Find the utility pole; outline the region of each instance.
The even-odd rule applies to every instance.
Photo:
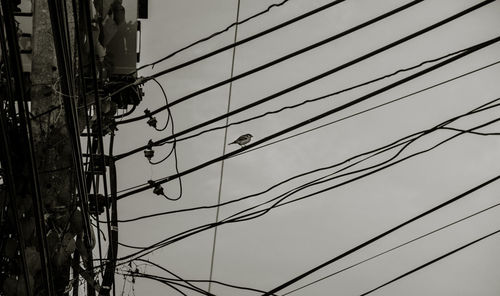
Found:
[[[123,44],[135,44],[135,24],[124,22],[122,0],[106,0],[107,25],[118,30],[104,33],[109,55],[103,57],[103,51],[95,52],[96,47],[102,49],[98,36],[101,11],[96,15],[91,14],[91,0],[32,0],[32,12],[14,10],[12,0],[0,0],[0,43],[1,47],[0,86],[0,175],[3,179],[0,187],[0,295],[68,295],[71,288],[74,296],[79,295],[79,278],[84,278],[87,283],[87,296],[108,295],[113,288],[118,246],[118,235],[116,193],[116,172],[112,157],[104,154],[103,136],[111,132],[109,153],[113,154],[114,118],[117,108],[127,109],[129,105],[136,105],[141,101],[142,91],[139,87],[103,101],[102,92],[111,92],[136,78],[127,74],[135,69],[136,53],[124,51]],[[108,246],[107,261],[102,260],[100,235],[98,236],[101,277],[95,276],[92,252],[96,240],[90,222],[90,214],[97,216],[106,210],[108,233]],[[28,80],[22,70],[15,16],[32,17],[32,34],[22,34],[31,38],[31,72]],[[85,128],[89,150],[87,154],[88,166],[84,168],[80,136]],[[109,166],[111,196],[107,192],[107,170]],[[101,177],[105,195],[99,194]],[[97,56],[101,64],[97,67]]]
[[[84,242],[84,220],[88,217],[82,216],[82,208],[78,202],[82,197],[75,192],[77,169],[71,136],[68,126],[68,112],[73,112],[62,102],[73,99],[75,106],[77,98],[74,94],[65,94],[61,83],[65,80],[71,80],[75,73],[60,71],[61,64],[57,59],[54,41],[61,43],[63,40],[54,40],[54,24],[51,20],[51,13],[48,1],[54,0],[33,0],[33,23],[32,44],[33,48],[31,82],[31,113],[35,115],[35,120],[33,124],[33,137],[39,171],[39,179],[44,211],[45,222],[48,227],[46,234],[49,242],[50,260],[54,278],[54,287],[57,294],[63,294],[72,286],[71,280],[78,281],[78,277],[70,279],[71,256],[76,255],[75,250],[86,261],[91,251]],[[66,32],[61,28],[57,28],[67,35],[68,44],[74,44],[74,25],[71,1],[66,2],[68,13],[64,15],[68,18]],[[74,51],[73,60],[77,57]],[[79,274],[73,270],[73,275]],[[61,73],[66,77],[60,77]],[[75,70],[71,68],[66,70]]]

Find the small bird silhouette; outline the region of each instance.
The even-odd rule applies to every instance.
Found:
[[[239,137],[233,142],[228,144],[228,145],[235,144],[239,144],[240,146],[244,146],[251,141],[251,138],[254,137],[250,134],[246,134]]]

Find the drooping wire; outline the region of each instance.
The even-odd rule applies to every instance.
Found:
[[[191,139],[206,133],[215,131],[229,127],[249,122],[258,119],[262,118],[268,115],[276,114],[284,111],[300,107],[307,104],[323,100],[364,86],[369,85],[394,76],[400,73],[402,73],[416,69],[426,64],[436,62],[458,54],[464,52],[469,48],[465,48],[439,57],[424,61],[416,65],[409,67],[400,69],[388,74],[345,88],[341,90],[329,93],[312,99],[308,99],[293,105],[284,106],[276,110],[266,112],[246,119],[216,127],[201,131],[195,134],[191,135],[181,138],[176,139],[177,142],[186,140]],[[171,141],[167,141],[161,144],[167,143],[171,143]]]
[[[500,175],[499,175],[447,201],[408,220],[364,242],[333,258],[328,260],[282,284],[277,287],[272,289],[264,295],[269,295],[274,294],[306,277],[335,262],[371,244],[405,226],[417,220],[466,196],[500,179]],[[437,144],[430,148],[418,153],[426,152],[439,146],[464,133],[459,133]],[[474,129],[479,128],[484,126],[484,124],[474,128]],[[409,158],[409,156],[397,162],[396,163]],[[387,167],[383,167],[380,169],[384,169]],[[300,200],[299,198],[294,201]],[[495,122],[499,120],[498,118]]]
[[[402,152],[407,147],[409,143],[413,142],[417,139],[438,129],[444,125],[444,124],[448,124],[455,120],[464,116],[469,115],[488,110],[495,107],[499,107],[499,104],[494,105],[473,111],[466,114],[447,121],[442,124],[435,127],[427,130],[423,132],[416,133],[410,137],[414,136],[418,136],[417,138],[397,144],[403,140],[401,139],[393,143],[394,144],[384,146],[383,148],[389,147],[389,149],[392,149],[391,146],[394,148],[403,144],[407,145],[401,149],[395,156],[390,159],[383,162],[382,164],[389,162]],[[457,135],[449,138],[428,149],[422,151],[409,156],[397,162],[383,168],[382,169],[396,164],[410,158],[434,149],[439,146],[456,137]],[[496,119],[485,124],[477,126],[467,131],[462,131],[459,135],[466,133],[470,133],[471,130],[480,128],[498,121],[500,119]],[[307,186],[315,185],[319,184],[318,180],[319,181],[333,174],[329,174],[314,181],[309,182]],[[332,187],[325,190],[330,190],[339,186],[347,184],[354,180],[350,180],[341,184],[336,185]],[[271,201],[275,200],[284,196],[287,198],[286,194],[299,192],[294,190],[288,191],[285,195],[281,195]],[[315,193],[302,197],[292,202],[294,202],[317,194],[319,193]],[[356,171],[340,176],[336,176],[335,178],[343,177],[344,176],[355,173],[360,172],[360,171]],[[355,178],[358,179],[374,173],[375,172],[371,172],[363,176]],[[305,189],[307,187],[303,185],[298,187],[299,190]],[[281,199],[277,204],[271,207],[276,207],[283,199]],[[376,167],[377,166],[371,166],[373,167],[366,168],[361,171]],[[345,168],[333,173],[334,174],[345,169]],[[242,213],[248,211],[248,209],[241,212]],[[325,182],[330,180],[325,180],[321,182]],[[402,139],[409,138],[408,136],[404,138]],[[228,218],[237,216],[235,215]],[[492,133],[496,135],[498,133]]]
[[[465,73],[459,75],[424,88],[408,94],[389,101],[361,111],[321,125],[289,136],[283,138],[275,141],[272,141],[268,143],[242,152],[233,156],[233,157],[237,157],[253,151],[261,149],[278,143],[325,127],[357,116],[368,112],[394,103],[405,99],[426,91],[446,84],[459,79],[491,67],[500,63],[500,60],[497,61]],[[119,194],[128,191],[139,188],[146,184],[141,184],[118,191]],[[118,222],[130,222],[135,220],[127,221],[129,220],[121,220]],[[155,216],[154,214],[149,216]]]
[[[171,53],[168,55],[156,61],[142,66],[138,68],[134,73],[135,73],[144,68],[151,66],[153,70],[155,65],[164,61],[172,57],[181,52],[201,43],[209,40],[228,31],[233,27],[236,27],[262,15],[270,11],[274,7],[278,7],[283,5],[290,0],[284,0],[279,3],[275,3],[269,6],[264,10],[252,15],[241,21],[237,21],[229,25],[225,29],[212,33],[212,34],[194,42]]]
[[[487,123],[479,125],[466,131],[456,134],[427,149],[414,153],[390,164],[382,166],[374,170],[354,178],[301,197],[281,205],[280,204],[287,196],[279,200],[268,209],[266,210],[258,210],[257,212],[247,214],[238,218],[232,215],[231,221],[227,218],[221,221],[217,224],[213,223],[196,227],[190,230],[184,231],[180,233],[148,247],[136,247],[142,251],[140,251],[121,258],[119,260],[134,260],[130,258],[136,257],[142,257],[156,250],[195,234],[209,229],[217,225],[245,221],[259,217],[267,213],[274,208],[302,200],[333,189],[353,182],[373,174],[404,161],[432,150],[449,141],[459,136],[469,132],[489,125],[496,122],[500,121],[500,119],[496,119]],[[468,115],[487,110],[492,107],[485,107],[485,108],[467,113]],[[456,200],[480,188],[478,187],[463,194],[456,198]],[[499,178],[500,176],[485,183],[481,186],[485,186]],[[428,133],[439,128],[438,126],[426,131]],[[361,171],[370,169],[374,166],[361,170]],[[400,154],[406,146],[397,153]],[[341,255],[341,257],[348,255],[348,253]],[[454,119],[446,121],[447,124]],[[386,163],[392,159],[385,161],[382,164]],[[455,120],[462,117],[460,116],[455,118]],[[335,259],[333,261],[340,259],[340,257]],[[239,213],[247,212],[245,210]],[[356,248],[360,248],[363,246],[359,246]],[[352,250],[349,252],[353,252],[356,250]],[[356,172],[351,172],[351,174]]]
[[[471,189],[464,193],[457,196],[452,199],[437,206],[401,224],[366,242],[332,259],[332,263],[366,246],[400,228],[427,215],[436,210],[460,199],[493,182],[498,180],[500,176],[494,178],[489,180],[482,184]],[[142,257],[154,251],[193,235],[212,228],[214,224],[207,224],[209,225],[200,226],[171,237],[163,243],[159,245],[157,244],[144,248],[139,252],[121,258],[120,260],[126,260],[131,257],[135,256]],[[227,223],[234,223],[239,221],[233,220],[231,221],[222,221],[217,224],[220,225]],[[133,259],[129,259],[130,260],[119,264],[125,264]],[[255,217],[247,218],[246,220],[255,219]],[[268,295],[274,294],[276,292],[272,291]],[[412,157],[422,153],[417,153],[410,157]],[[308,196],[314,195],[319,193],[315,193]],[[354,180],[360,179],[358,178],[352,179]],[[345,181],[342,185],[346,185]],[[430,150],[426,150],[425,152]],[[374,173],[372,172],[368,174]]]
[[[233,110],[227,114],[223,114],[201,123],[197,124],[177,133],[175,137],[177,138],[183,135],[187,134],[204,127],[210,124],[215,123],[227,117],[232,116],[250,109],[286,94],[301,88],[354,65],[399,45],[446,24],[463,16],[490,3],[493,0],[486,0],[486,1],[466,9],[458,13],[399,39],[377,49],[371,51],[361,56],[349,61],[308,79],[302,81],[277,92]],[[147,147],[147,145],[134,149],[116,156],[118,160],[120,159],[141,151]],[[175,136],[173,135],[152,143],[154,145],[160,144],[173,138]],[[466,52],[470,50],[475,50],[479,44],[476,44],[466,49]],[[167,108],[166,106],[156,109],[156,111]],[[461,53],[456,55],[457,56],[461,56]],[[155,110],[150,113],[153,114]]]
[[[374,170],[344,182],[332,186],[314,193],[315,194],[310,194],[288,201],[284,201],[290,196],[286,196],[279,198],[275,198],[271,200],[252,207],[251,209],[253,209],[276,200],[276,202],[266,209],[258,210],[252,213],[246,215],[242,218],[239,218],[235,221],[240,222],[256,218],[261,216],[276,208],[291,204],[321,193],[334,189],[383,170],[430,151],[454,139],[455,138],[464,134],[478,134],[471,131],[493,124],[500,121],[500,117],[468,130],[460,130],[460,132],[438,143],[430,148],[422,150],[397,160],[394,159],[398,156],[414,142],[425,134],[419,136],[415,139],[409,141],[392,157],[388,160],[376,165],[329,178],[325,178],[329,176],[329,175],[323,177],[314,182],[307,185],[307,187],[299,188],[297,191],[308,187],[317,185],[352,174],[360,173],[369,169],[374,169]],[[500,133],[478,133],[482,135],[495,136]],[[227,218],[226,219],[232,218],[234,215]],[[394,162],[390,163],[391,160],[395,160]],[[436,129],[442,129],[440,127]],[[249,209],[244,210],[248,211]]]
[[[398,160],[394,160],[413,143],[435,129],[431,129],[419,135],[415,138],[401,143],[394,147],[404,145],[397,153],[387,160],[375,165],[339,175],[335,174],[342,172],[345,168],[317,179],[293,190],[288,193],[251,207],[231,216],[228,217],[224,220],[229,220],[235,218],[234,222],[242,222],[262,216],[272,210],[310,197],[339,187],[350,183],[373,174],[430,151],[463,134],[467,133],[471,133],[470,130],[461,132],[442,141],[428,149],[425,149],[402,158]],[[319,191],[285,202],[286,199],[300,191],[310,187],[318,185],[347,176],[364,172],[373,169],[373,170],[352,179],[340,183]],[[266,209],[258,210],[237,218],[236,216],[274,201],[274,203]],[[492,124],[500,120],[500,119],[495,119],[483,125],[474,127],[475,129]],[[487,135],[498,135],[498,133],[491,133]],[[441,127],[438,127],[434,130],[441,129]],[[354,165],[349,165],[348,169]]]
[[[296,137],[325,127],[365,113],[374,110],[391,104],[405,99],[415,95],[451,82],[475,73],[493,66],[499,64],[500,60],[497,61],[473,70],[451,78],[432,85],[425,88],[397,98],[381,104],[375,106],[352,114],[341,118],[318,126],[283,138],[275,141],[272,141],[266,144],[244,151],[234,156],[235,157],[276,144],[280,142],[288,140]]]
[[[396,250],[417,241],[436,233],[440,231],[472,218],[476,216],[500,206],[500,202],[476,212],[435,229],[398,245],[394,247],[385,250],[358,262],[341,269],[335,272],[322,277],[314,281],[294,289],[281,295],[282,296],[289,295],[310,286],[339,274],[343,272],[365,263],[372,260]]]
[[[233,151],[186,170],[177,175],[170,176],[156,181],[155,182],[159,184],[167,182],[174,178],[188,174],[201,169],[225,159],[233,156],[241,152],[257,146],[268,141],[306,125],[336,113],[347,108],[367,100],[372,97],[383,93],[389,90],[428,73],[466,56],[476,51],[500,41],[500,36],[478,44],[471,49],[465,52],[459,54],[439,63],[421,71],[404,78],[347,103],[329,110],[306,120],[293,125],[247,145],[238,150]],[[117,197],[119,199],[153,188],[152,184],[124,193]]]
[[[159,164],[168,159],[173,151],[174,159],[174,163],[176,174],[178,175],[179,193],[178,197],[173,198],[165,194],[162,194],[165,198],[172,201],[176,201],[182,198],[183,192],[182,178],[179,173],[178,161],[177,150],[177,142],[173,141],[171,151],[164,158],[157,162],[153,162],[149,160],[150,164],[155,165]],[[175,135],[175,131],[174,120],[172,114],[169,108],[168,112],[168,116],[170,119],[171,133]],[[155,79],[154,80],[160,88],[163,94],[165,99],[168,104],[168,98],[163,86]],[[168,126],[168,120],[167,123]]]
[[[151,115],[149,110],[147,108],[145,112],[149,117],[150,115],[150,120],[148,121],[148,125],[152,126],[155,130],[160,132],[165,130],[168,126],[170,121],[172,120],[173,122],[171,110],[170,107],[169,107],[167,109],[167,118],[165,124],[163,128],[157,128],[157,123],[156,118]],[[165,101],[165,105],[170,106],[169,105],[169,101],[166,93],[163,87],[157,80],[158,79],[154,79],[154,81],[160,88]]]
[[[182,287],[186,287],[188,286],[194,291],[196,291],[205,295],[210,295],[215,296],[215,295],[196,286],[192,283],[211,283],[240,290],[244,290],[259,293],[264,293],[265,291],[249,287],[241,286],[218,281],[211,280],[185,279],[174,273],[170,270],[156,263],[149,260],[138,258],[130,263],[135,263],[135,261],[144,262],[146,266],[151,265],[173,276],[175,278],[169,278],[161,276],[150,274],[146,274],[144,270],[144,272],[140,272],[138,268],[132,270],[127,273],[121,272],[126,276],[135,277],[137,276],[142,277],[146,277],[152,279],[173,283],[178,282],[182,282],[186,285]]]
[[[174,134],[175,132],[174,122],[171,110],[169,107],[168,110],[167,108],[168,114],[167,119],[164,127],[158,130],[155,126],[154,128],[158,131],[162,131],[166,129],[169,124],[170,121],[171,123],[171,134]],[[168,159],[172,154],[176,148],[176,142],[174,137],[174,141],[170,143],[172,143],[172,147],[170,151],[166,156],[161,159],[157,161],[153,161],[150,159],[148,159],[149,163],[153,165],[156,165],[161,163]],[[156,78],[154,81],[160,88],[163,95],[167,105],[168,105],[168,98],[166,92],[164,88],[159,82]]]
[[[195,282],[202,283],[211,283],[216,284],[227,287],[244,291],[249,291],[257,293],[265,293],[265,291],[253,288],[235,285],[222,282],[218,281],[200,280],[183,280],[173,279],[151,274],[140,273],[138,274],[125,274],[123,275],[128,276],[146,278],[164,283],[165,284],[169,283],[173,285],[177,285],[184,288],[197,292],[203,295],[215,296],[215,294],[203,290],[195,286],[193,286],[197,288],[193,288],[191,285],[185,284],[180,284],[179,281],[186,281],[190,284]]]

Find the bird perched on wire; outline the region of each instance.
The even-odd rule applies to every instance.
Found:
[[[233,142],[228,144],[228,145],[235,144],[239,144],[240,146],[244,146],[250,142],[252,137],[254,137],[250,134],[246,134],[239,137]]]

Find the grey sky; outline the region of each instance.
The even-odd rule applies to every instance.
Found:
[[[214,280],[265,290],[269,290],[399,223],[495,176],[500,172],[500,138],[464,135],[428,153],[351,184],[272,211],[259,219],[219,227],[214,270]],[[379,109],[319,130],[225,161],[222,202],[260,191],[293,175],[344,160],[357,154],[376,148],[465,112],[499,96],[499,65]],[[237,108],[311,77],[382,46],[480,2],[476,0],[427,0],[405,12],[286,62],[233,83],[231,109]],[[498,36],[500,3],[496,2],[438,29],[336,74],[231,118],[232,122],[354,85]],[[290,295],[358,295],[421,264],[500,227],[500,210],[496,209]],[[237,0],[149,0],[149,19],[142,22],[142,63],[152,62],[235,21]],[[379,291],[373,295],[496,295],[500,293],[498,248],[500,237],[494,236]],[[235,70],[237,74],[328,37],[408,2],[396,0],[349,0],[314,16],[236,49]],[[499,183],[495,183],[459,202],[439,211],[308,277],[291,287],[298,287],[438,227],[498,202]],[[119,201],[119,217],[123,219],[157,212],[217,203],[220,163],[183,177],[183,199],[173,202],[146,192]],[[408,75],[403,74],[351,92],[228,129],[228,142],[243,134],[251,132],[256,140],[354,99]],[[379,104],[496,61],[500,58],[498,43],[445,67],[301,129],[310,128]],[[155,252],[145,257],[166,267],[187,279],[208,279],[214,231],[206,231]],[[120,224],[120,241],[132,245],[145,246],[192,227],[215,221],[215,210],[205,210]],[[232,53],[227,52],[160,78],[171,101],[229,77]],[[172,110],[177,131],[225,113],[229,87],[222,87],[175,106]],[[173,158],[153,168],[141,154],[119,161],[119,188],[123,189],[174,174]],[[222,154],[224,130],[178,143],[179,167],[181,171]],[[324,0],[291,0],[284,5],[238,28],[238,39],[246,37],[329,2]],[[116,139],[115,154],[146,144],[149,139],[159,139],[167,135],[153,131],[143,122],[120,126]],[[139,74],[145,76],[188,60],[232,42],[234,30],[193,48],[155,67],[145,69]],[[310,180],[305,178],[256,199],[221,208],[223,218]],[[161,284],[145,279],[137,279],[134,295],[177,295],[175,291]],[[140,116],[145,108],[152,110],[165,104],[159,88],[152,82],[145,85],[146,96],[135,114]],[[241,0],[240,19],[262,10],[278,0]],[[499,109],[495,109],[460,121],[452,127],[468,128],[498,117]],[[454,132],[440,131],[413,144],[405,155],[436,143]],[[212,291],[215,295],[256,295],[214,285]],[[165,185],[167,194],[174,196],[178,194],[178,183],[173,181]],[[169,146],[155,148],[158,158],[167,153]],[[164,111],[156,116],[161,126],[167,116]],[[340,181],[333,182],[303,192],[309,193]],[[483,131],[500,131],[496,123]],[[167,276],[150,266],[145,271]],[[121,246],[120,257],[132,251]]]

